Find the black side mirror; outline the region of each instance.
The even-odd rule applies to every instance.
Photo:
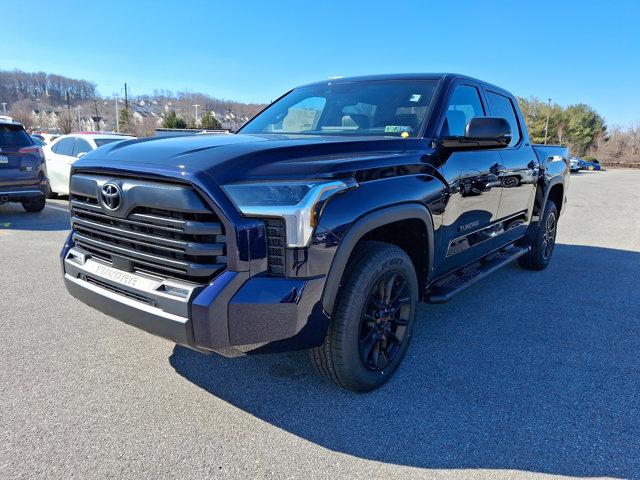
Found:
[[[508,146],[512,137],[512,133],[510,125],[504,118],[494,117],[477,117],[471,119],[466,126],[464,136],[452,136],[442,137],[441,142],[442,147],[452,150],[463,150],[486,149],[503,148]]]

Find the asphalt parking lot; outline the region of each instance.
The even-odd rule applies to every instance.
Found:
[[[313,373],[303,352],[234,359],[198,354],[117,322],[70,298],[62,286],[58,254],[69,228],[66,201],[55,200],[40,214],[25,214],[19,205],[0,205],[0,393],[0,478],[420,478],[539,478],[546,475],[640,478],[640,171],[615,170],[571,175],[570,203],[560,218],[557,249],[549,269],[533,273],[511,265],[444,305],[422,305],[414,339],[401,369],[385,387],[368,395],[348,393],[324,383]]]

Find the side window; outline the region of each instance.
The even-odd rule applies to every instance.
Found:
[[[77,137],[73,151],[73,156],[77,156],[81,153],[86,153],[92,150],[91,146],[89,144],[86,140],[78,138]]]
[[[520,140],[521,136],[516,114],[512,103],[510,99],[502,95],[487,91],[487,98],[492,116],[505,118],[510,125],[512,132],[512,139],[509,146],[515,146]]]
[[[442,136],[463,136],[467,124],[471,118],[478,117],[484,117],[485,115],[478,91],[475,87],[464,85],[457,85],[450,99],[446,116],[441,133]]]
[[[75,140],[73,137],[68,137],[60,140],[56,146],[55,153],[62,155],[72,156]]]

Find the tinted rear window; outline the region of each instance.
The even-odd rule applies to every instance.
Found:
[[[102,139],[94,139],[95,142],[97,147],[100,147],[107,144],[114,142],[124,141],[126,138],[121,139],[113,138],[104,138]]]
[[[67,137],[61,139],[53,148],[54,152],[61,155],[72,156],[75,143],[75,138],[71,137]]]
[[[22,127],[17,125],[12,125],[0,124],[0,148],[19,148],[33,146],[33,142],[30,137]]]
[[[77,156],[81,153],[86,153],[91,151],[92,149],[88,142],[83,139],[77,138],[75,142],[75,145],[73,151],[73,156]]]

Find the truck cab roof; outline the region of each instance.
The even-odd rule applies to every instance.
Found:
[[[383,74],[368,75],[347,77],[332,77],[326,80],[314,82],[296,87],[297,88],[327,84],[359,82],[388,81],[391,80],[435,80],[449,83],[459,79],[466,80],[481,84],[492,89],[511,94],[502,88],[495,85],[471,76],[449,72],[447,73],[405,73]]]

